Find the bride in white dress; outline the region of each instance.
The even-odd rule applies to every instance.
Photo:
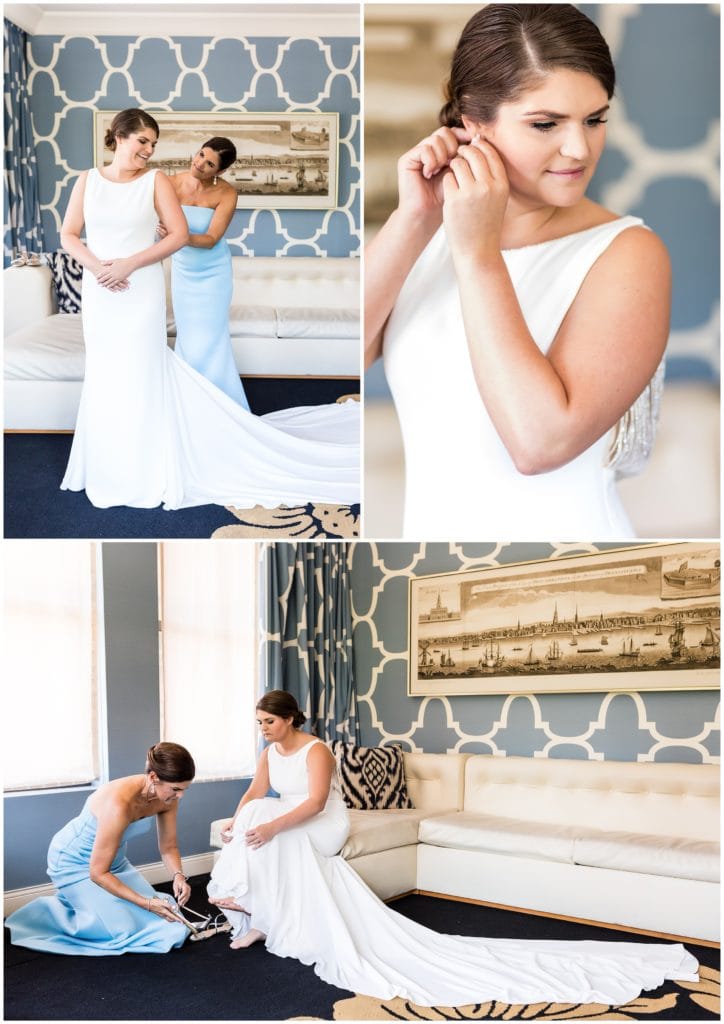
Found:
[[[124,506],[175,509],[210,503],[235,506],[295,504],[311,501],[351,504],[359,500],[359,403],[351,401],[333,405],[289,409],[256,418],[167,348],[165,294],[162,261],[187,241],[187,224],[170,182],[163,173],[146,168],[158,139],[158,125],[147,112],[132,109],[117,114],[105,141],[115,152],[111,165],[81,174],[73,189],[61,232],[62,245],[83,267],[82,316],[86,356],[86,370],[75,434],[62,489],[84,490],[95,507]],[[166,237],[155,241],[158,220],[166,226]]]
[[[621,217],[586,198],[585,193],[603,150],[615,74],[606,42],[587,16],[569,4],[489,4],[467,23],[455,53],[440,128],[399,159],[399,205],[367,249],[365,260],[365,328],[367,365],[381,355],[402,428],[406,465],[405,536],[435,538],[590,536],[619,540],[634,534],[615,489],[615,472],[636,471],[651,447],[663,372],[661,365],[669,324],[670,270],[665,246],[637,217]]]
[[[405,918],[380,901],[338,853],[349,832],[347,812],[338,788],[333,755],[322,742],[299,731],[305,719],[290,693],[271,690],[257,704],[257,718],[269,746],[262,753],[255,777],[223,834],[225,844],[209,883],[209,900],[222,908],[234,927],[233,948],[241,948],[263,939],[269,952],[315,966],[315,973],[328,983],[353,992],[387,1000],[400,997],[425,1006],[459,1006],[496,999],[504,1003],[560,1002],[622,1004],[670,979],[697,980],[698,962],[680,944],[490,939],[442,935]],[[280,794],[279,799],[265,797],[270,786]]]

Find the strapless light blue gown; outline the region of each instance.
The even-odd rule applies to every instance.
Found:
[[[54,836],[48,852],[48,873],[57,891],[56,896],[38,898],[20,908],[6,920],[13,944],[45,952],[73,955],[106,956],[129,952],[162,953],[179,946],[185,941],[189,931],[181,924],[168,922],[143,908],[110,894],[89,879],[89,865],[98,823],[85,802],[82,812]],[[126,840],[150,829],[154,817],[149,817],[132,823],[126,830],[111,867],[111,872],[130,888],[147,898],[159,895],[126,858]]]
[[[229,311],[232,295],[232,279],[231,256],[227,242],[223,238],[209,250],[186,245],[172,256],[172,299],[177,332],[175,352],[198,372],[248,411],[249,407],[233,356],[229,333]],[[182,205],[190,234],[204,234],[208,229],[215,210],[202,207]]]

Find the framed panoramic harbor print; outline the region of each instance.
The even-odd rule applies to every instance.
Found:
[[[185,112],[148,110],[158,123],[161,132],[155,153],[148,166],[159,168],[169,175],[187,170],[192,157],[211,136],[230,138],[237,150],[237,160],[224,172],[224,179],[234,186],[237,192],[237,209],[334,209],[337,203],[339,113],[311,112],[265,113],[229,112]],[[96,111],[94,130],[95,161],[98,167],[110,163],[113,153],[104,147],[104,137],[116,111]]]
[[[408,693],[414,696],[441,695],[718,688],[720,657],[720,547],[711,541],[648,545],[579,556],[410,579],[409,588],[409,660]]]

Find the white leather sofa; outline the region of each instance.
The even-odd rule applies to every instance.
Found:
[[[351,811],[351,834],[341,853],[382,899],[418,891],[687,937],[717,940],[719,933],[719,768],[711,765],[647,764],[453,754],[405,754],[405,773],[415,810]],[[212,823],[210,844],[218,848],[224,820]]]
[[[359,261],[353,258],[259,258],[233,257],[234,288],[230,316],[230,334],[237,367],[242,375],[358,377],[360,372],[359,285]],[[84,371],[84,352],[80,314],[57,314],[49,267],[8,267],[4,272],[5,379],[4,384],[5,428],[13,430],[72,430],[75,423]],[[176,331],[170,292],[170,261],[166,261],[168,338],[172,346]]]

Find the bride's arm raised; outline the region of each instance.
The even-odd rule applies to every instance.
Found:
[[[307,799],[290,811],[268,822],[256,825],[246,833],[247,846],[260,847],[280,832],[298,825],[324,810],[329,795],[332,778],[335,768],[335,760],[330,750],[323,743],[317,743],[308,751],[307,758],[308,787],[309,793]]]
[[[398,162],[398,206],[365,251],[365,369],[382,355],[384,328],[403,285],[413,265],[442,222],[442,177],[461,142],[469,141],[470,137],[463,129],[440,128],[403,155]]]
[[[119,281],[127,279],[134,271],[162,260],[175,252],[188,242],[188,229],[186,220],[174,190],[167,176],[160,171],[156,173],[154,185],[154,204],[158,216],[166,228],[166,235],[147,248],[129,257],[102,261],[102,271],[96,275],[99,283],[105,286],[111,286]]]
[[[472,366],[479,393],[501,439],[521,474],[534,474],[553,470],[571,461],[614,426],[647,385],[661,359],[668,338],[670,299],[670,264],[664,244],[651,232],[638,226],[624,230],[590,269],[550,348],[544,356],[530,335],[501,252],[501,231],[508,195],[508,183],[502,160],[493,145],[481,139],[459,149],[444,180],[444,221],[456,272]]]

